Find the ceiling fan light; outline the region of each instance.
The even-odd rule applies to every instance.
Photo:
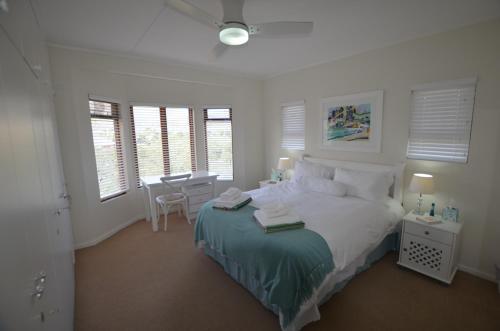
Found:
[[[248,29],[246,25],[239,23],[230,23],[225,25],[221,29],[219,33],[219,38],[221,42],[227,45],[240,45],[244,44],[248,42],[249,36]]]

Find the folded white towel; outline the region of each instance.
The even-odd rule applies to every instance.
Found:
[[[232,187],[231,187],[221,194],[219,198],[222,201],[233,201],[239,199],[242,193],[238,188]]]
[[[239,198],[236,199],[231,201],[221,200],[221,198],[214,199],[214,207],[221,208],[227,208],[229,209],[234,207],[250,198],[250,196],[249,195],[245,193],[241,193]]]
[[[261,225],[265,227],[279,225],[289,224],[296,223],[301,221],[300,217],[296,214],[290,211],[287,215],[271,218],[266,217],[262,210],[257,210],[253,213],[255,217]]]
[[[289,209],[285,204],[281,203],[272,203],[274,204],[269,204],[263,205],[260,209],[264,214],[267,218],[273,218],[287,215],[289,213]]]

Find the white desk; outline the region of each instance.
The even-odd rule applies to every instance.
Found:
[[[198,211],[202,204],[211,199],[215,196],[215,186],[218,174],[213,173],[206,171],[198,171],[192,173],[190,178],[185,183],[185,190],[188,195],[188,202],[189,218],[192,219],[196,217]],[[146,212],[146,219],[152,222],[153,231],[158,231],[159,216],[157,212],[155,197],[163,193],[162,183],[160,179],[163,175],[158,176],[147,176],[139,178],[143,187],[145,208]]]

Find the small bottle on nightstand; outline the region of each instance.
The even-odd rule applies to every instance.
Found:
[[[435,215],[435,203],[432,203],[430,213],[429,211],[429,216],[430,216],[434,217]]]

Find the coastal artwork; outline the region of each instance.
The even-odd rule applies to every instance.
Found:
[[[383,103],[383,91],[375,91],[343,96],[321,99],[322,112],[321,121],[322,148],[332,149],[346,151],[353,151],[380,152],[381,148],[381,134]]]
[[[327,140],[339,140],[348,141],[364,139],[369,139],[370,133],[371,105],[369,104],[347,105],[336,106],[328,109],[327,136]]]

